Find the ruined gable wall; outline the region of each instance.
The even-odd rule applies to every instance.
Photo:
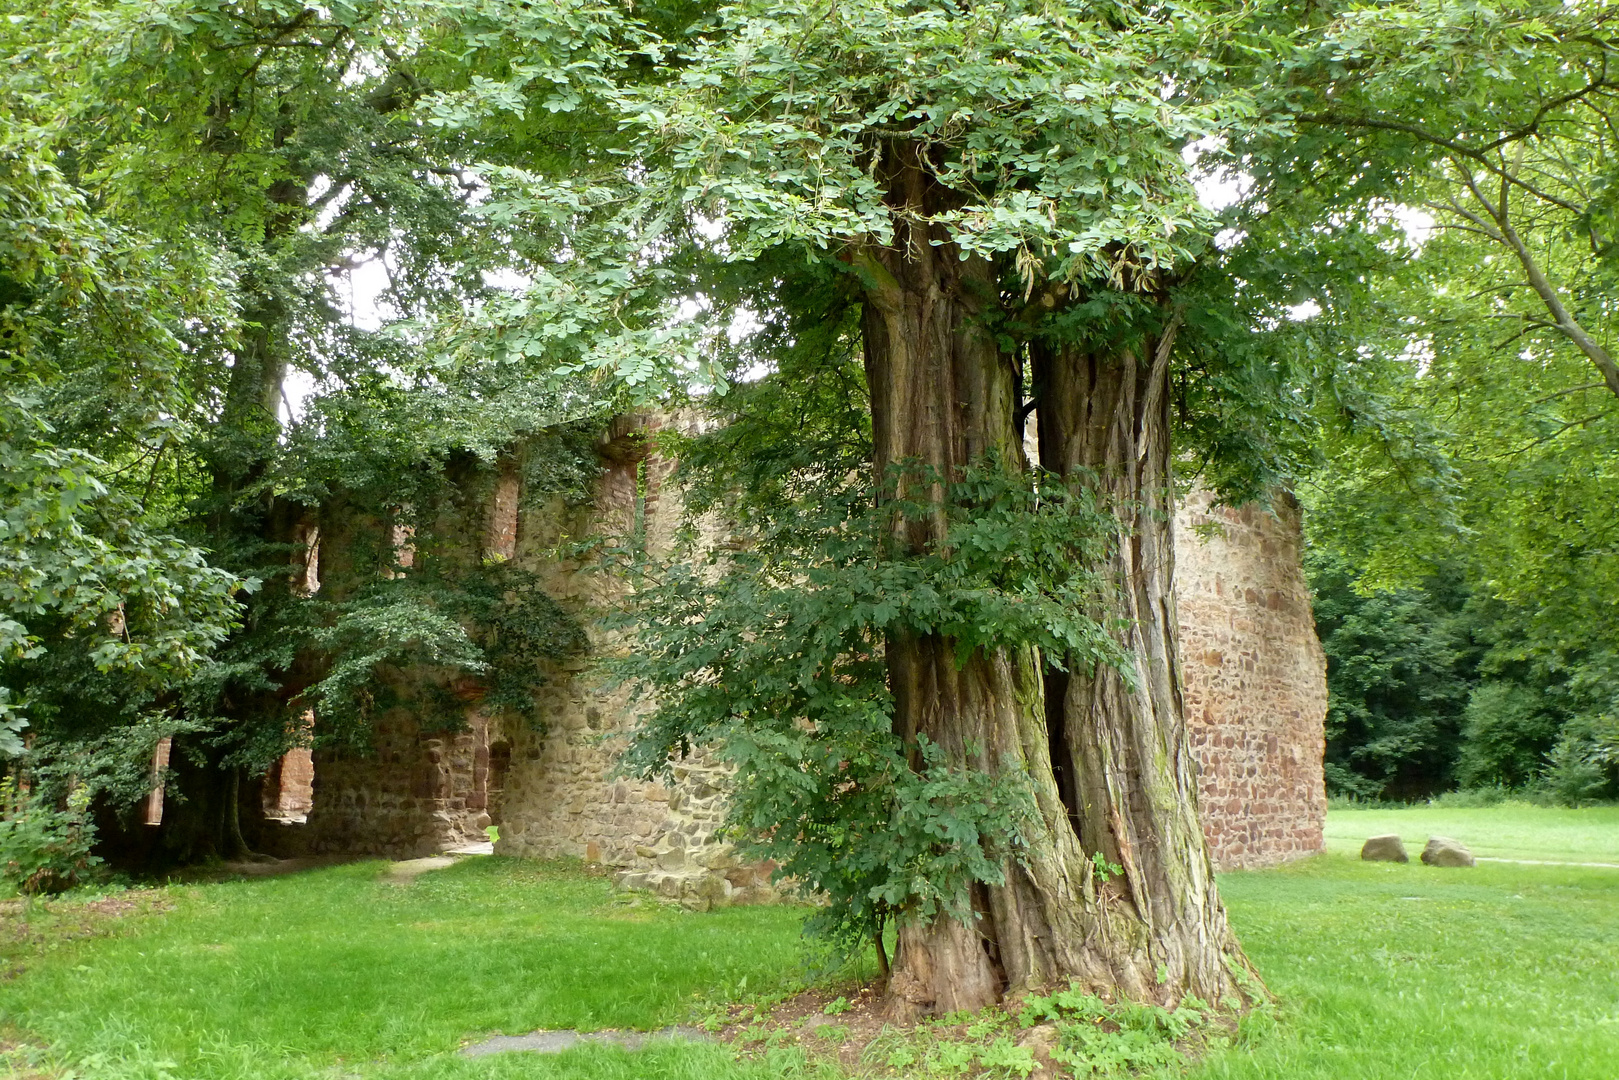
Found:
[[[372,726],[369,753],[328,748],[290,753],[269,779],[284,788],[289,764],[298,769],[297,782],[310,790],[304,814],[290,815],[268,806],[256,843],[263,850],[280,856],[373,855],[397,859],[411,858],[487,841],[484,827],[491,823],[492,800],[498,800],[500,776],[491,769],[492,754],[502,741],[502,723],[478,708],[479,688],[469,680],[454,689],[465,704],[464,725],[456,731],[425,725],[407,704],[382,711]],[[299,559],[306,568],[305,589],[345,598],[378,571],[380,554],[391,551],[397,565],[409,568],[415,560],[414,532],[354,508],[339,497],[322,508],[318,530],[309,532]],[[498,527],[513,499],[513,486],[503,474],[496,479],[490,497],[447,508],[433,529],[433,540],[446,547],[449,558],[478,559],[480,548],[503,542]],[[420,689],[411,671],[392,671],[388,676],[401,700]],[[318,731],[319,717],[309,714]]]
[[[619,733],[632,726],[646,703],[633,701],[629,689],[606,687],[586,660],[560,675],[539,699],[539,725],[512,731],[512,763],[505,787],[497,853],[534,857],[577,857],[619,869],[621,885],[651,890],[700,907],[773,898],[769,865],[744,865],[715,836],[723,821],[725,769],[700,754],[675,765],[673,785],[620,778],[615,765],[625,742]],[[604,446],[605,467],[595,503],[582,520],[572,520],[554,505],[524,511],[516,558],[546,576],[547,591],[568,609],[583,613],[610,610],[622,596],[622,584],[572,563],[547,560],[572,524],[574,537],[595,530],[623,536],[638,535],[652,553],[671,551],[685,512],[670,482],[676,463],[646,450],[644,438],[672,422],[688,429],[697,422],[689,416],[625,418],[616,423]],[[591,627],[593,653],[598,656],[623,646],[598,625]]]
[[[678,765],[672,786],[624,779],[615,770],[623,733],[646,705],[632,702],[627,690],[604,687],[588,657],[558,670],[537,697],[537,723],[493,724],[469,705],[469,731],[423,734],[402,709],[383,718],[375,757],[316,759],[315,800],[307,834],[313,850],[415,855],[463,844],[489,819],[500,826],[499,853],[535,857],[578,857],[620,870],[620,881],[700,906],[769,898],[769,866],[743,865],[715,837],[724,819],[725,770],[701,756]],[[1325,803],[1321,772],[1325,694],[1324,667],[1301,571],[1298,506],[1283,495],[1273,516],[1259,507],[1213,509],[1208,495],[1194,492],[1177,516],[1177,597],[1187,721],[1201,770],[1200,799],[1216,866],[1225,869],[1266,865],[1320,850]],[[622,585],[554,555],[560,543],[597,532],[643,535],[650,550],[668,551],[684,512],[670,481],[675,463],[648,453],[644,436],[668,423],[692,424],[691,418],[631,417],[618,421],[602,446],[605,468],[593,506],[525,505],[515,476],[502,476],[488,500],[487,521],[464,522],[469,541],[540,574],[553,598],[586,620],[618,603]],[[502,783],[480,783],[496,748],[511,758]],[[598,657],[622,645],[592,624],[593,651]],[[1201,540],[1192,527],[1212,521],[1223,528]]]
[[[1300,560],[1301,537],[1298,505],[1283,493],[1273,514],[1258,506],[1214,509],[1211,495],[1195,492],[1177,514],[1177,597],[1187,721],[1200,768],[1200,794],[1206,833],[1219,870],[1274,864],[1321,850],[1325,800],[1321,766],[1325,709],[1325,661],[1316,637]],[[514,736],[514,759],[498,851],[519,855],[580,857],[622,870],[622,883],[705,904],[753,899],[768,894],[768,867],[742,866],[714,836],[724,820],[724,772],[703,758],[681,764],[672,787],[617,778],[613,770],[622,741],[613,734],[632,724],[638,709],[625,690],[603,690],[581,663],[579,672],[543,703],[545,730]],[[653,456],[640,463],[610,464],[593,514],[606,528],[628,529],[634,518],[638,467],[646,500],[641,520],[650,548],[667,550],[682,511],[668,481],[675,464]],[[613,583],[598,576],[559,573],[554,595],[600,611],[614,602]],[[536,552],[556,543],[541,515],[525,516],[525,543]],[[1221,531],[1201,538],[1194,527],[1212,523]],[[597,649],[612,649],[615,643],[598,639]]]
[[[1275,501],[1274,515],[1257,505],[1215,508],[1208,492],[1193,492],[1177,514],[1176,589],[1186,719],[1200,769],[1200,809],[1217,869],[1263,867],[1321,851],[1326,801],[1322,767],[1326,705],[1325,658],[1315,632],[1302,560],[1299,504],[1283,492]],[[1207,524],[1219,528],[1203,539],[1194,530]]]

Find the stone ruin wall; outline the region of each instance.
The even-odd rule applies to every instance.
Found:
[[[481,839],[482,823],[499,826],[497,853],[533,857],[575,857],[616,869],[620,883],[703,907],[771,898],[770,865],[742,865],[715,836],[723,823],[725,770],[703,757],[678,764],[672,786],[615,776],[615,760],[637,709],[626,690],[605,688],[582,659],[557,672],[538,697],[536,723],[500,725],[469,705],[469,731],[423,734],[401,710],[379,725],[376,757],[342,759],[316,754],[314,803],[301,847],[311,851],[420,855]],[[1325,802],[1321,770],[1326,672],[1301,571],[1298,505],[1284,495],[1273,515],[1255,506],[1213,509],[1209,496],[1195,493],[1177,515],[1177,593],[1187,719],[1201,770],[1200,793],[1207,836],[1220,870],[1267,865],[1319,851]],[[600,611],[614,604],[618,589],[611,579],[550,557],[563,534],[582,535],[590,528],[643,533],[649,550],[668,550],[683,512],[668,483],[674,463],[645,453],[642,436],[659,422],[619,421],[603,446],[604,472],[594,506],[570,512],[556,504],[526,507],[503,477],[486,509],[485,545],[543,575],[553,598],[574,612]],[[598,654],[617,646],[593,627],[592,642]],[[1205,522],[1220,526],[1216,534],[1199,539],[1191,527]]]
[[[604,688],[585,662],[576,663],[539,701],[539,725],[512,732],[512,761],[496,853],[532,857],[577,857],[619,870],[618,883],[704,907],[772,899],[771,864],[743,864],[715,835],[723,824],[725,769],[699,754],[674,766],[673,785],[630,780],[615,775],[622,733],[646,705],[632,702],[629,688]],[[670,552],[685,513],[669,482],[675,467],[674,461],[647,453],[635,435],[658,430],[661,420],[621,422],[607,433],[604,471],[591,517],[595,526],[610,533],[642,535],[649,552]],[[607,577],[562,564],[545,564],[543,553],[555,547],[567,522],[552,512],[528,512],[520,519],[518,559],[547,575],[552,596],[571,611],[603,610],[617,603],[620,587]],[[592,629],[593,647],[599,653],[613,650],[618,644]],[[691,418],[676,418],[692,434]]]
[[[365,756],[318,751],[313,755],[310,805],[303,824],[283,817],[270,819],[284,826],[266,846],[280,856],[373,855],[394,859],[414,858],[487,842],[485,827],[493,822],[500,794],[498,771],[490,769],[492,724],[481,716],[472,717],[467,731],[422,731],[408,710],[394,709],[375,724],[374,752]]]
[[[1177,606],[1182,629],[1182,665],[1188,724],[1199,763],[1205,830],[1219,870],[1266,866],[1321,850],[1325,802],[1322,761],[1326,701],[1324,657],[1316,637],[1300,561],[1302,541],[1298,505],[1284,493],[1272,514],[1257,506],[1215,509],[1207,493],[1194,493],[1177,515]],[[620,883],[703,904],[763,898],[769,894],[768,866],[744,866],[712,838],[723,822],[724,772],[706,760],[682,763],[671,788],[613,777],[618,742],[612,732],[633,722],[634,708],[624,690],[601,692],[583,675],[572,680],[545,704],[545,734],[517,733],[498,852],[537,857],[574,856],[620,869]],[[647,460],[645,524],[649,547],[665,544],[680,520],[678,501],[658,498],[674,466],[655,457]],[[604,522],[624,522],[633,511],[634,472],[622,465],[609,465],[596,511]],[[600,605],[612,600],[600,592],[575,599]],[[1192,530],[1205,523],[1219,530],[1202,539]],[[542,549],[555,541],[541,533],[532,546]],[[544,523],[524,519],[524,530]]]
[[[1297,502],[1282,492],[1271,513],[1253,503],[1239,508],[1215,507],[1208,492],[1192,492],[1177,513],[1176,590],[1186,720],[1200,768],[1200,810],[1216,867],[1225,870],[1266,866],[1322,851],[1326,801],[1323,766],[1326,701],[1325,658],[1314,628],[1308,587],[1303,574],[1301,520]],[[1200,526],[1215,528],[1204,538],[1196,533]]]
[[[485,829],[498,817],[510,746],[499,718],[486,715],[478,706],[478,687],[467,680],[451,688],[467,704],[462,730],[424,729],[410,708],[394,707],[381,714],[373,725],[371,753],[359,754],[328,749],[289,751],[265,778],[262,795],[264,822],[256,837],[259,848],[280,856],[373,855],[396,859],[413,858],[489,842]],[[299,528],[301,548],[294,558],[294,589],[309,594],[328,586],[341,592],[356,581],[356,552],[382,542],[392,546],[397,563],[408,569],[414,561],[414,539],[411,530],[350,513],[339,501],[325,508],[318,526],[310,521]],[[517,476],[510,469],[497,476],[486,505],[447,515],[436,530],[452,537],[471,533],[474,542],[458,545],[476,556],[511,557],[516,525]],[[404,697],[412,691],[408,672],[393,672],[395,687]],[[319,724],[309,712],[304,723]]]

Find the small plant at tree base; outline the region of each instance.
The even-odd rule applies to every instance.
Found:
[[[1176,1008],[1128,1002],[1110,1004],[1093,994],[1074,988],[1048,995],[1026,997],[1017,1020],[1024,1028],[1047,1022],[1055,1026],[1058,1041],[1050,1054],[1052,1060],[1068,1067],[1076,1077],[1121,1075],[1177,1066],[1184,1062],[1183,1051],[1190,1045],[1206,1045],[1225,1039],[1224,1028],[1218,1025],[1216,1009],[1194,996],[1186,996]]]
[[[84,873],[102,860],[90,853],[95,833],[86,820],[89,789],[81,788],[69,796],[65,811],[20,791],[13,777],[0,780],[0,807],[4,807],[0,823],[0,875],[23,896],[25,917],[31,913],[35,896],[63,891],[79,881]]]

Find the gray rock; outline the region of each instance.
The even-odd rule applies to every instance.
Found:
[[[1398,834],[1386,834],[1369,838],[1362,847],[1360,857],[1366,861],[1385,861],[1401,863],[1409,863],[1409,857]]]
[[[1421,856],[1421,861],[1426,865],[1440,867],[1476,867],[1476,859],[1465,846],[1450,838],[1434,836],[1429,838]]]

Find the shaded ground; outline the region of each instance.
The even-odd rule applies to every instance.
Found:
[[[872,986],[828,988],[817,986],[765,1010],[741,1006],[730,1011],[721,1036],[747,1050],[772,1045],[802,1046],[810,1055],[837,1061],[844,1070],[853,1073],[865,1065],[871,1048],[890,1028],[879,1012],[880,998]]]
[[[123,917],[167,911],[172,905],[163,890],[129,890],[131,891],[67,900],[46,898],[35,901],[30,914],[20,898],[0,902],[0,980],[11,980],[20,976],[30,963],[80,941],[113,933]]]

